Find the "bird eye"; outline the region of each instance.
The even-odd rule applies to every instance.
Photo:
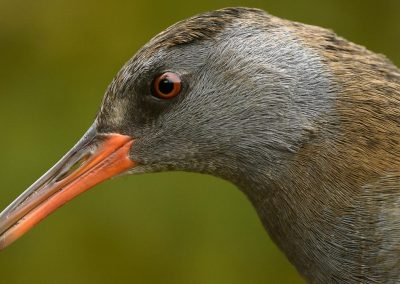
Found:
[[[181,81],[180,76],[176,74],[171,72],[166,72],[156,77],[153,83],[153,95],[159,98],[164,99],[169,99],[174,97],[178,95],[181,89]]]

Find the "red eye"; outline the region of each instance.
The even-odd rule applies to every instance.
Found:
[[[174,97],[178,95],[181,89],[181,81],[180,76],[176,74],[171,72],[166,72],[156,77],[153,83],[153,95],[159,98],[164,99],[169,99]]]

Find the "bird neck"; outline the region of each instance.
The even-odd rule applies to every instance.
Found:
[[[241,173],[233,180],[252,202],[263,224],[274,241],[307,280],[313,283],[328,283],[332,282],[347,283],[363,282],[369,278],[381,284],[400,279],[400,264],[397,256],[400,252],[400,226],[398,220],[400,213],[400,193],[397,189],[400,182],[400,129],[397,122],[400,118],[400,113],[394,110],[400,109],[400,80],[393,76],[391,81],[375,81],[372,89],[366,90],[360,85],[368,83],[362,81],[359,86],[341,84],[344,88],[337,98],[338,109],[326,116],[321,124],[315,123],[313,133],[300,143],[296,151],[281,156],[287,163],[276,162],[277,171],[272,171],[270,163],[266,168],[261,161],[269,158],[260,153],[251,155],[254,159],[240,165]]]
[[[350,279],[360,281],[366,277],[379,280],[388,280],[379,278],[379,270],[384,269],[399,277],[399,271],[398,264],[378,262],[377,255],[387,260],[389,255],[397,252],[392,248],[398,246],[398,241],[393,243],[400,231],[399,226],[393,226],[399,211],[400,194],[393,195],[388,192],[380,194],[377,190],[382,187],[375,186],[373,181],[375,174],[370,170],[367,174],[357,167],[357,163],[351,163],[345,168],[336,167],[328,162],[326,155],[319,155],[315,152],[310,153],[307,160],[304,155],[302,161],[293,158],[290,166],[282,173],[281,177],[271,180],[265,185],[265,176],[253,176],[239,186],[245,193],[253,204],[264,226],[273,240],[306,279],[313,283],[327,283],[333,280],[345,283]],[[389,178],[390,183],[400,182],[400,178],[395,179]],[[370,185],[366,182],[365,175],[370,175]],[[389,227],[392,231],[388,232]]]
[[[386,59],[317,28],[296,25],[297,34],[322,55],[331,75],[330,93],[335,93],[333,108],[319,119],[313,119],[311,130],[295,148],[295,152],[281,157],[287,162],[274,161],[278,170],[271,170],[271,163],[264,167],[261,161],[270,159],[259,151],[254,160],[240,165],[243,169],[234,181],[252,202],[263,224],[274,241],[307,280],[312,283],[396,283],[400,280],[400,262],[398,258],[400,251],[400,224],[398,220],[400,213],[400,186],[400,129],[398,125],[400,118],[400,71]]]

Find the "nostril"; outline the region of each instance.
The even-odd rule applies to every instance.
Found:
[[[55,182],[59,182],[63,180],[74,172],[82,166],[91,156],[91,154],[89,153],[87,153],[78,160],[68,168],[67,169],[66,171],[61,173],[55,180]]]

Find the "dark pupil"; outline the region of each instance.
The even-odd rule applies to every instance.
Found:
[[[174,83],[167,78],[163,78],[159,83],[159,91],[164,94],[168,94],[172,92],[174,87]]]

